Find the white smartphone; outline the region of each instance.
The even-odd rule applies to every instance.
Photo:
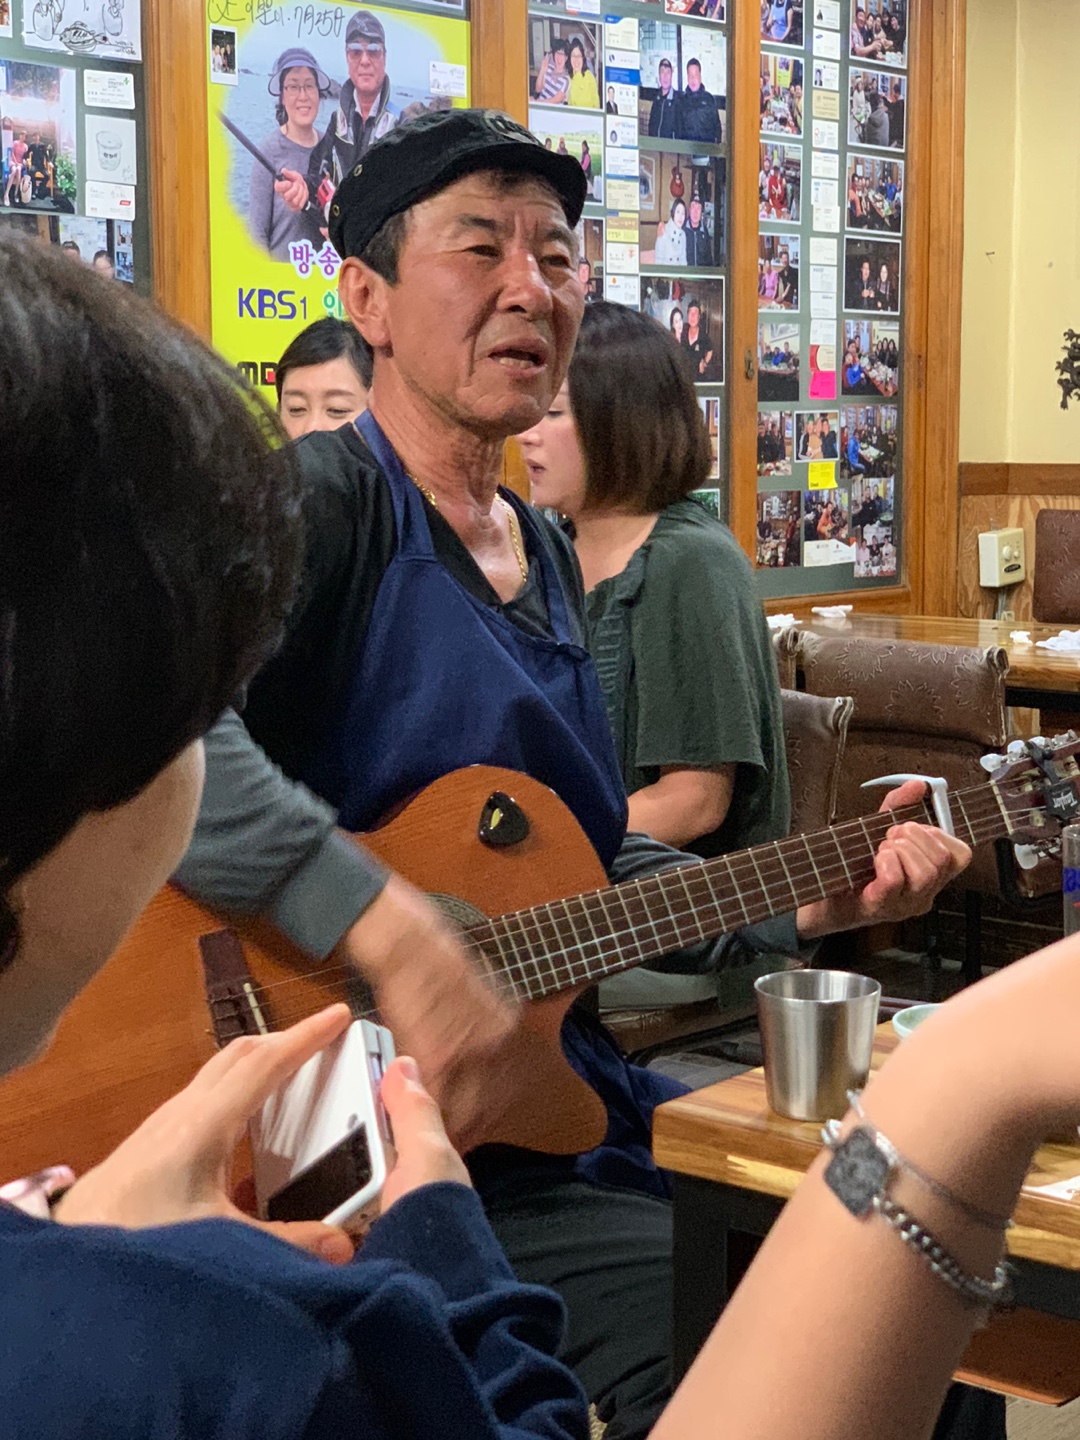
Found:
[[[249,1126],[254,1154],[254,1177],[259,1217],[274,1221],[319,1220],[339,1226],[372,1204],[383,1188],[387,1172],[386,1146],[393,1139],[379,1093],[380,1079],[396,1053],[389,1029],[359,1019],[334,1043],[305,1063],[286,1085],[268,1100]]]

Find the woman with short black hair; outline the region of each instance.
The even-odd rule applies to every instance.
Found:
[[[372,355],[367,343],[351,323],[328,316],[314,322],[294,337],[278,362],[275,373],[279,417],[287,434],[294,440],[314,430],[333,430],[356,419],[366,409],[372,376]]]

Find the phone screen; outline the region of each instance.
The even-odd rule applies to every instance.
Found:
[[[372,1177],[371,1155],[365,1124],[360,1123],[342,1141],[298,1175],[267,1201],[267,1219],[276,1221],[320,1220],[365,1187]]]

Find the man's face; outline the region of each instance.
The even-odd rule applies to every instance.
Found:
[[[483,172],[464,178],[413,209],[399,259],[399,282],[392,286],[380,281],[359,327],[377,351],[376,398],[380,365],[397,371],[396,381],[417,393],[445,417],[486,438],[507,437],[534,427],[547,411],[566,374],[585,305],[577,268],[577,241],[553,192],[540,181],[527,180],[509,191],[493,174]],[[352,260],[343,269],[342,298],[349,309]]]
[[[698,328],[700,321],[700,308],[696,305],[692,305],[688,308],[687,317],[688,324],[692,328]]]
[[[870,274],[870,265],[868,261],[863,261],[861,268],[861,277],[864,282],[869,280]]]
[[[689,214],[691,226],[696,229],[700,226],[703,212],[701,202],[698,198],[693,198],[690,203]]]
[[[763,170],[766,176],[770,174],[772,166],[772,162],[769,156],[766,156],[763,161]]]
[[[346,56],[350,80],[357,95],[363,99],[372,99],[378,96],[386,76],[386,61],[385,44],[374,38],[358,37],[346,46]]]
[[[687,83],[688,87],[691,91],[695,92],[701,88],[702,80],[700,65],[690,64],[687,68]]]
[[[587,288],[591,278],[591,266],[589,261],[584,259],[579,261],[577,269],[579,283],[584,291]]]
[[[658,68],[658,74],[661,91],[666,95],[671,89],[673,71],[671,66],[667,61],[662,61]]]

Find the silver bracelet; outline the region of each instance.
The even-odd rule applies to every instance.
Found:
[[[849,1212],[859,1219],[878,1213],[937,1275],[964,1299],[982,1309],[1007,1302],[1011,1287],[1009,1270],[1003,1261],[997,1263],[992,1280],[970,1275],[925,1227],[907,1211],[890,1199],[887,1193],[889,1183],[897,1168],[892,1157],[896,1152],[890,1144],[887,1149],[880,1143],[884,1138],[870,1126],[857,1126],[841,1141],[834,1121],[822,1130],[823,1142],[833,1155],[824,1175],[826,1183]]]
[[[932,1177],[899,1152],[885,1136],[880,1133],[866,1115],[861,1102],[861,1091],[849,1091],[847,1095],[849,1103],[865,1128],[874,1129],[879,1147],[891,1158],[893,1168],[906,1170],[922,1183],[930,1192],[951,1205],[976,1223],[995,1232],[1012,1228],[1012,1216],[1001,1216],[972,1204]]]

